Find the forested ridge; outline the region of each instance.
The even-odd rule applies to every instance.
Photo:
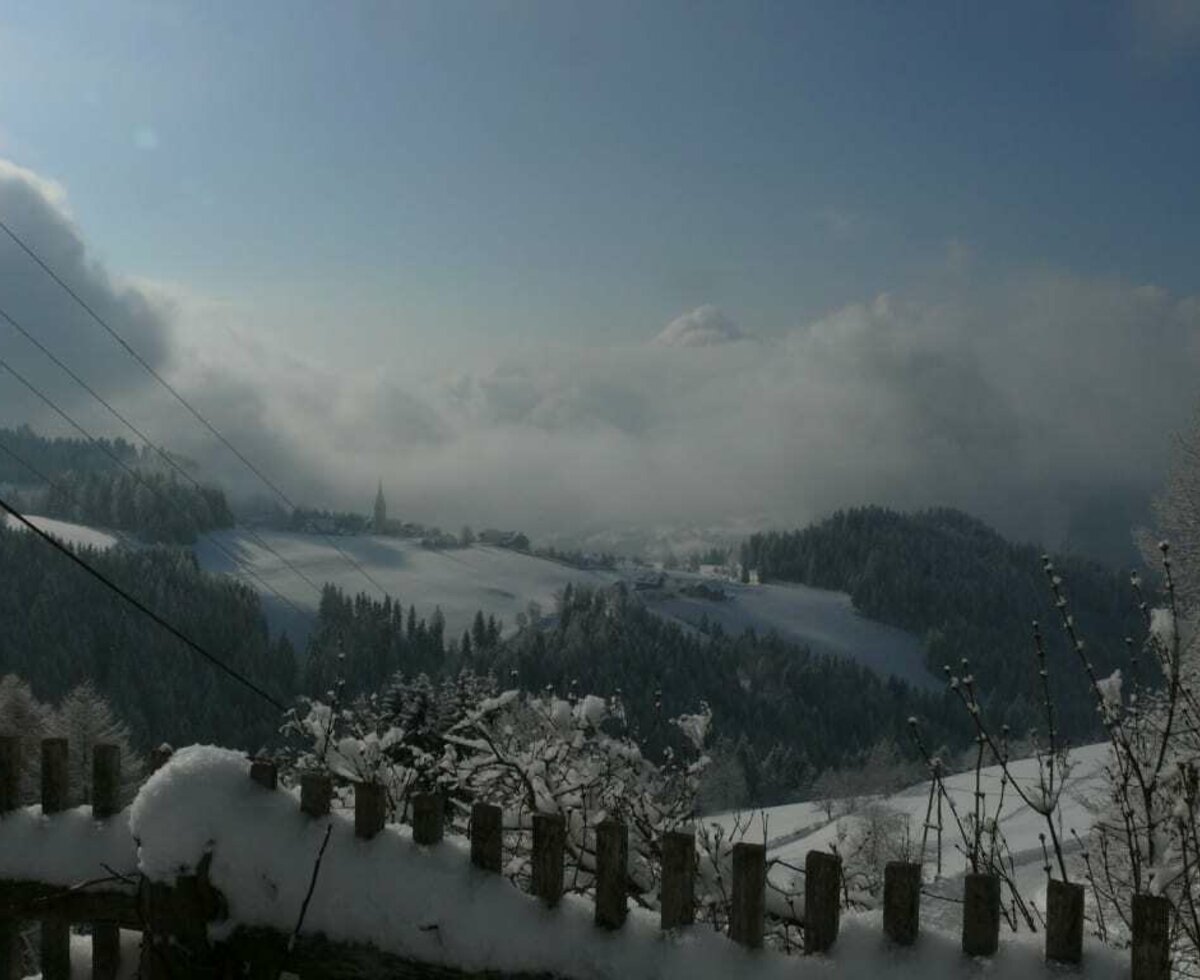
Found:
[[[928,668],[939,674],[947,663],[960,673],[962,658],[967,658],[989,714],[1020,734],[1043,723],[1031,623],[1038,619],[1046,639],[1050,680],[1063,733],[1078,740],[1101,734],[1094,703],[1079,664],[1063,638],[1038,548],[1009,542],[982,522],[954,509],[932,509],[906,514],[878,507],[843,510],[803,530],[755,534],[742,545],[741,558],[746,567],[757,569],[762,581],[785,581],[847,592],[863,615],[913,632],[923,640]],[[1055,556],[1053,561],[1070,599],[1072,613],[1089,644],[1086,653],[1102,676],[1128,663],[1121,639],[1129,636],[1139,644],[1145,633],[1127,575],[1078,557]]]
[[[12,456],[0,453],[0,484],[15,488],[14,501],[26,512],[133,534],[144,541],[190,544],[205,531],[232,526],[235,520],[223,492],[214,486],[196,485],[177,477],[152,451],[140,450],[121,439],[88,441],[79,439],[41,437],[25,426],[18,429],[0,429],[0,443],[51,481],[50,485]]]
[[[30,532],[0,529],[0,675],[13,673],[27,680],[40,700],[55,703],[76,686],[89,680],[108,701],[143,749],[166,740],[174,744],[215,741],[253,750],[273,738],[280,720],[269,705],[213,668],[156,624]],[[286,637],[270,640],[257,594],[239,582],[199,571],[191,552],[179,548],[149,547],[132,550],[80,550],[85,560],[201,645],[285,702],[294,693],[298,660]]]

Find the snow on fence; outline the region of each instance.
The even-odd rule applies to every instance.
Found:
[[[138,974],[154,980],[215,970],[277,977],[283,968],[303,975],[480,976],[446,964],[406,959],[378,948],[386,943],[341,942],[302,928],[304,912],[291,934],[278,926],[228,924],[229,904],[210,880],[211,847],[197,863],[168,878],[147,873],[136,880],[112,869],[109,879],[64,885],[62,860],[45,881],[27,872],[13,878],[11,854],[0,873],[0,944],[0,980],[18,977],[22,919],[39,922],[42,975],[48,980],[70,977],[70,926],[84,923],[91,929],[92,977],[103,980],[119,975],[122,927],[143,932]],[[68,745],[62,738],[41,743],[41,807],[20,807],[21,741],[17,736],[0,736],[0,850],[21,843],[22,824],[44,828],[79,814],[68,808]],[[628,834],[625,824],[610,818],[597,827],[594,927],[610,936],[626,931]],[[694,834],[677,829],[663,837],[659,928],[675,938],[692,932],[697,854]],[[838,940],[842,885],[840,859],[834,854],[810,850],[806,858],[804,921],[806,953],[829,952]],[[734,845],[730,940],[751,951],[763,945],[767,869],[764,845],[744,842]],[[532,891],[545,910],[537,922],[549,931],[555,929],[555,908],[562,901],[565,828],[560,814],[538,814],[533,819]],[[1131,964],[1133,980],[1167,980],[1171,904],[1164,898],[1138,895],[1134,902]],[[913,946],[919,935],[921,866],[897,861],[887,866],[881,926],[892,947]],[[1079,964],[1082,958],[1084,898],[1081,886],[1053,881],[1049,890],[1044,955],[1050,963]],[[998,880],[985,875],[965,876],[961,950],[971,956],[992,957],[999,949],[1000,895]],[[123,814],[119,806],[120,758],[116,746],[98,745],[93,756],[90,827],[111,850]],[[502,814],[498,807],[479,801],[471,808],[469,861],[478,872],[497,879],[502,866]],[[428,849],[443,848],[444,801],[439,795],[421,793],[412,802],[412,843]],[[381,786],[356,785],[353,836],[361,842],[373,840],[385,829],[385,801]],[[309,773],[300,778],[299,808],[308,824],[329,820],[333,788],[329,775]],[[272,795],[271,813],[288,801],[270,761],[250,761],[248,792]],[[34,855],[18,868],[55,866],[52,855]],[[321,869],[319,857],[302,906],[306,911]],[[380,874],[411,875],[412,869],[371,867]],[[533,976],[516,970],[487,972],[492,977]],[[156,769],[167,760],[160,752],[153,761]]]

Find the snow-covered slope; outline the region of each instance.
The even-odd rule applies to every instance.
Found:
[[[117,544],[121,539],[115,533],[73,523],[35,515],[26,515],[31,522],[41,530],[71,545],[92,547],[105,550]],[[25,526],[10,515],[2,515],[9,529],[26,530]]]
[[[927,671],[920,642],[913,634],[863,617],[853,607],[849,594],[795,585],[743,585],[734,581],[707,582],[725,591],[728,599],[717,601],[678,594],[649,601],[652,608],[664,615],[694,625],[706,617],[710,623],[719,623],[727,633],[738,634],[749,628],[764,632],[772,630],[785,637],[809,645],[816,652],[851,658],[881,674],[892,674],[917,686],[938,687],[942,682]],[[690,576],[697,583],[706,582],[698,576]]]
[[[330,538],[309,534],[260,530],[256,535],[319,586],[331,582],[351,594],[363,592],[381,599],[379,591],[336,550],[343,550],[396,600],[416,607],[418,614],[427,617],[439,606],[446,620],[446,636],[457,637],[469,626],[477,610],[497,616],[510,630],[517,616],[534,600],[548,613],[553,611],[555,594],[570,582],[603,587],[617,581],[616,573],[582,570],[510,550],[478,545],[462,549],[430,550],[411,540],[367,535]],[[256,541],[254,535],[241,528],[205,535],[196,546],[197,557],[204,569],[225,573],[237,572],[234,562],[212,544],[216,540],[300,608],[315,611],[320,597],[299,577]],[[294,612],[267,591],[262,596],[268,618],[274,628],[286,628],[292,637],[303,640],[312,624],[298,621]]]
[[[273,531],[252,532],[239,528],[203,536],[195,549],[202,567],[215,572],[235,573],[236,565],[213,544],[218,541],[300,609],[316,611],[318,597],[312,588],[255,540],[256,535],[319,586],[330,581],[351,594],[362,591],[378,596],[378,590],[336,551],[339,547],[395,598],[427,617],[439,606],[446,618],[447,636],[455,637],[468,627],[477,610],[497,616],[511,630],[516,616],[535,600],[548,615],[554,609],[554,595],[569,583],[602,587],[623,579],[634,580],[639,573],[581,569],[507,549],[476,545],[466,549],[432,550],[406,539],[366,535],[329,538],[313,534]],[[797,586],[770,585],[758,586],[710,580],[684,573],[671,573],[664,589],[644,593],[648,606],[664,617],[694,626],[706,617],[735,635],[750,627],[763,633],[772,631],[824,653],[851,658],[879,672],[928,686],[937,683],[924,669],[919,641],[912,635],[859,616],[846,594]],[[274,630],[285,629],[302,643],[312,624],[251,579],[248,584],[260,589],[268,618]],[[679,588],[703,582],[729,595],[721,602],[682,594]]]

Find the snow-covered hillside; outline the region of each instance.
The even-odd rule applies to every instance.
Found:
[[[887,797],[849,803],[850,812],[842,813],[847,803],[835,807],[832,822],[817,802],[805,802],[738,814],[731,813],[712,816],[702,821],[731,831],[735,825],[748,827],[745,840],[760,841],[766,837],[769,856],[802,867],[808,850],[828,850],[872,806],[881,805],[903,816],[918,854],[932,784],[924,781]],[[1111,750],[1107,742],[1072,749],[1068,757],[1069,770],[1061,798],[1061,828],[1068,857],[1078,851],[1070,833],[1072,829],[1083,839],[1093,823],[1092,808],[1103,801],[1104,771]],[[1039,834],[1047,830],[1044,820],[1025,805],[1010,785],[1006,793],[998,824],[1013,858],[1019,890],[1044,908],[1045,886],[1044,860]],[[943,805],[942,870],[948,880],[941,890],[948,896],[957,896],[958,881],[967,866],[960,835],[948,806]],[[945,778],[945,787],[963,818],[972,811],[976,777],[972,770]],[[994,815],[1000,792],[1001,767],[992,765],[980,773],[986,814]],[[956,924],[958,907],[952,903],[930,902],[921,918],[948,928]],[[1030,788],[1037,785],[1037,763],[1030,758],[1009,764],[1014,778]],[[931,831],[924,857],[929,878],[937,864],[936,835]],[[792,873],[779,865],[771,873],[782,887],[790,884]]]
[[[102,530],[83,525],[35,515],[26,515],[31,522],[41,530],[71,545],[92,547],[104,550],[116,545],[121,539],[116,533]],[[18,530],[27,530],[24,525],[10,515],[3,515],[7,527]]]
[[[507,549],[477,545],[464,549],[432,550],[411,540],[367,535],[330,537],[296,532],[264,531],[252,533],[241,528],[205,535],[195,548],[203,568],[228,574],[238,571],[228,556],[213,545],[216,540],[301,609],[315,611],[318,599],[312,588],[255,540],[256,534],[318,585],[331,581],[349,593],[380,593],[337,552],[334,542],[393,596],[425,617],[440,607],[446,619],[448,637],[455,637],[468,627],[477,610],[497,616],[509,630],[532,600],[552,614],[555,594],[567,584],[601,586],[638,578],[638,571],[586,570]],[[664,617],[694,626],[706,617],[735,635],[750,627],[763,633],[773,631],[821,652],[854,659],[879,672],[927,685],[937,682],[925,671],[919,642],[914,636],[859,616],[846,594],[797,586],[751,586],[671,572],[665,587],[644,593],[648,606]],[[265,590],[261,596],[273,630],[285,629],[302,643],[312,625]],[[723,601],[683,595],[679,589],[703,582],[728,595]]]
[[[854,609],[849,594],[788,584],[744,585],[732,581],[708,582],[724,591],[727,597],[723,602],[679,594],[650,600],[651,607],[665,616],[694,625],[705,619],[736,635],[750,628],[763,632],[774,630],[783,636],[808,645],[816,652],[853,659],[881,674],[891,674],[920,687],[939,687],[942,682],[927,671],[920,642],[914,635],[863,617]],[[699,583],[707,581],[698,576],[678,576]]]
[[[414,604],[419,615],[427,617],[439,606],[445,618],[447,637],[461,636],[479,609],[500,619],[511,630],[516,616],[534,600],[549,614],[554,608],[554,595],[570,582],[603,587],[618,580],[616,573],[584,570],[505,549],[479,545],[468,548],[444,550],[426,549],[413,540],[368,535],[327,537],[312,534],[272,531],[249,532],[241,528],[204,535],[195,547],[198,559],[204,569],[225,573],[238,571],[229,556],[214,546],[215,539],[301,609],[316,610],[319,598],[312,588],[255,540],[256,535],[316,584],[333,583],[350,594],[363,592],[381,599],[380,592],[335,549],[334,542],[391,595],[406,606]],[[274,629],[286,628],[293,639],[305,639],[312,623],[299,621],[294,612],[267,591],[262,596],[267,616]]]

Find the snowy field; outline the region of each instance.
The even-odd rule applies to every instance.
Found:
[[[349,594],[363,592],[382,599],[378,589],[336,552],[332,540],[398,601],[416,607],[419,616],[427,617],[439,606],[446,619],[446,636],[456,638],[469,626],[477,610],[496,616],[511,631],[517,614],[525,611],[532,600],[538,602],[547,614],[554,610],[554,595],[570,582],[601,587],[617,581],[616,573],[582,570],[506,549],[477,545],[465,549],[428,550],[412,540],[367,535],[327,538],[311,534],[265,531],[255,533],[319,586],[331,581]],[[316,610],[319,598],[305,582],[256,542],[247,530],[233,529],[203,536],[195,548],[202,568],[227,574],[238,570],[229,557],[211,544],[215,539],[300,608]],[[293,639],[304,640],[312,624],[298,621],[294,612],[267,591],[261,596],[272,629],[287,629]]]
[[[731,832],[736,822],[747,828],[745,839],[757,842],[766,839],[769,856],[802,867],[808,850],[829,850],[869,806],[881,805],[903,816],[914,844],[914,855],[919,855],[931,784],[925,781],[886,797],[864,800],[845,813],[846,804],[835,805],[835,819],[830,821],[817,802],[805,802],[738,814],[730,813],[703,818]],[[1110,755],[1107,742],[1072,749],[1068,758],[1069,769],[1061,798],[1061,831],[1069,866],[1078,849],[1071,835],[1072,829],[1084,839],[1094,820],[1089,806],[1103,799],[1104,767]],[[1046,830],[1045,820],[1025,805],[1011,786],[1006,791],[999,824],[1013,858],[1019,891],[1044,909],[1046,887],[1043,854],[1038,835]],[[959,895],[959,880],[966,867],[961,838],[948,805],[943,804],[942,867],[945,880],[936,890],[950,897]],[[963,819],[972,811],[975,779],[973,770],[945,778],[945,787]],[[994,815],[1000,792],[1001,767],[992,765],[981,772],[981,786],[987,816]],[[930,900],[922,910],[922,920],[949,929],[957,924],[957,905]],[[1015,780],[1030,788],[1037,786],[1037,764],[1031,758],[1009,764]],[[929,878],[937,864],[936,835],[931,831],[924,857]],[[771,874],[782,887],[790,885],[793,873],[778,865]]]
[[[944,682],[927,672],[920,643],[914,635],[860,616],[848,594],[796,585],[742,585],[733,581],[716,583],[693,575],[679,577],[722,587],[730,598],[722,602],[680,595],[650,602],[651,607],[665,616],[696,626],[704,617],[736,635],[750,628],[763,632],[774,630],[784,637],[809,645],[814,652],[850,658],[881,674],[890,674],[915,685],[939,689]]]
[[[121,539],[118,534],[60,520],[34,515],[26,515],[31,522],[41,530],[71,545],[92,547],[105,550],[119,543]],[[18,530],[27,530],[26,526],[7,513],[3,517],[8,528]]]
[[[430,550],[410,540],[364,535],[332,539],[395,598],[427,617],[439,605],[446,619],[448,637],[460,636],[478,610],[497,616],[510,631],[517,615],[535,600],[548,615],[553,612],[555,594],[568,584],[602,587],[637,574],[583,569],[505,549],[476,545],[466,549]],[[940,682],[925,671],[919,641],[912,635],[859,616],[846,594],[797,586],[745,586],[671,572],[667,594],[647,593],[648,607],[664,617],[693,627],[706,616],[735,635],[750,627],[763,633],[772,631],[821,652],[851,658],[883,674],[893,674],[918,685],[935,686]],[[202,568],[228,574],[237,570],[233,562],[212,544],[216,539],[301,609],[315,611],[318,598],[311,588],[240,528],[204,536],[195,548]],[[351,594],[363,591],[378,597],[378,590],[338,554],[330,540],[317,535],[291,532],[258,531],[266,542],[317,584],[332,582]],[[270,625],[303,643],[311,625],[267,591],[261,594]],[[677,595],[677,586],[703,582],[725,588],[731,598],[723,602]]]

